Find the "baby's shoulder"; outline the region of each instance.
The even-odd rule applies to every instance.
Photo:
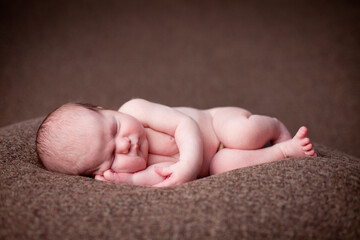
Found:
[[[144,99],[138,98],[133,98],[135,99],[131,99],[122,104],[118,110],[118,111],[123,112],[125,112],[130,109],[132,110],[137,109],[144,107],[148,108],[156,104]]]

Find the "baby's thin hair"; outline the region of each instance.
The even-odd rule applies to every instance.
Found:
[[[63,126],[65,122],[70,123],[73,117],[73,121],[77,116],[73,114],[70,119],[62,119],[62,113],[65,113],[69,108],[74,107],[79,107],[87,109],[93,111],[98,112],[101,108],[95,105],[88,103],[67,103],[57,108],[48,114],[39,126],[36,137],[36,152],[38,157],[41,161],[44,166],[49,170],[64,172],[66,170],[62,169],[62,164],[52,162],[53,159],[44,159],[47,158],[51,158],[57,155],[51,147],[51,141],[57,138],[57,132],[51,128],[57,127],[60,133],[61,131],[62,124]]]
[[[90,103],[70,103],[76,106],[84,107],[84,108],[97,112],[101,109],[102,109],[101,107],[94,105]]]

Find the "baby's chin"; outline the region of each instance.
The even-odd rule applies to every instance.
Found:
[[[140,159],[139,157],[139,161],[136,166],[132,169],[131,168],[132,172],[136,172],[141,171],[145,169],[146,169],[147,165],[147,158],[145,158],[141,157]]]

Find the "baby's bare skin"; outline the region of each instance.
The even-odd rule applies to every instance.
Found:
[[[196,122],[199,127],[201,133],[201,137],[203,145],[203,161],[200,172],[197,177],[203,177],[209,175],[209,168],[210,162],[212,158],[215,154],[220,144],[220,142],[214,130],[213,125],[213,114],[217,109],[205,110],[199,110],[192,108],[182,107],[174,108],[174,110],[178,111],[192,118]],[[179,158],[179,151],[176,144],[174,137],[168,135],[151,129],[147,129],[148,136],[149,142],[149,161],[148,165],[152,165],[152,164],[166,161],[166,157],[165,159],[164,156],[170,157],[174,159],[173,161],[177,161]]]
[[[207,110],[200,110],[192,108],[181,107],[173,109],[182,113],[194,120],[199,128],[203,145],[203,160],[200,168],[197,173],[197,177],[202,177],[227,171],[234,169],[278,160],[294,156],[315,156],[310,140],[306,138],[307,130],[305,127],[301,128],[296,136],[292,140],[286,128],[281,122],[276,119],[265,116],[253,115],[246,110],[239,108],[231,107],[215,108]],[[149,142],[149,153],[148,166],[152,166],[151,171],[155,171],[159,175],[167,178],[171,177],[172,172],[168,173],[167,168],[158,168],[158,164],[163,163],[168,163],[171,165],[179,161],[179,151],[177,147],[175,139],[169,135],[152,129],[148,129],[147,134]],[[104,175],[107,177],[98,179],[119,182],[124,180],[120,174],[111,171]],[[264,150],[262,147],[271,140],[275,145]],[[163,180],[156,175],[151,175],[152,177],[156,178],[161,182],[156,186],[163,186]],[[225,148],[217,151],[221,143]],[[119,111],[123,111],[120,107]],[[164,114],[163,118],[167,118]]]
[[[202,110],[183,107],[173,108],[140,99],[134,99],[122,105],[118,111],[102,109],[90,110],[73,104],[65,105],[59,118],[63,118],[65,123],[68,118],[73,119],[62,127],[67,135],[66,139],[54,130],[56,136],[53,147],[56,154],[51,157],[42,157],[43,163],[48,169],[68,173],[86,175],[94,175],[97,180],[162,187],[184,183],[198,178],[239,168],[280,160],[287,157],[308,156],[316,156],[309,139],[307,137],[307,127],[301,127],[296,135],[291,139],[290,133],[282,123],[274,118],[258,115],[253,115],[246,110],[234,107],[225,107]],[[68,160],[61,152],[64,149],[73,149]],[[273,146],[262,148],[267,142],[272,142]]]

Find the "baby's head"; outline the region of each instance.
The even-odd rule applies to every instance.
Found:
[[[48,170],[71,174],[81,174],[80,166],[84,159],[84,154],[83,141],[89,137],[84,124],[89,117],[88,111],[95,113],[100,110],[98,107],[86,104],[76,104],[70,103],[61,106],[47,116],[39,128],[36,140],[36,149],[39,157],[44,165]]]
[[[92,105],[68,103],[60,107],[48,115],[39,128],[36,139],[36,151],[44,166],[49,170],[68,174],[85,175],[103,175],[104,171],[111,169],[116,172],[134,172],[146,168],[148,145],[144,128],[136,119],[130,116],[116,111],[103,109]]]

